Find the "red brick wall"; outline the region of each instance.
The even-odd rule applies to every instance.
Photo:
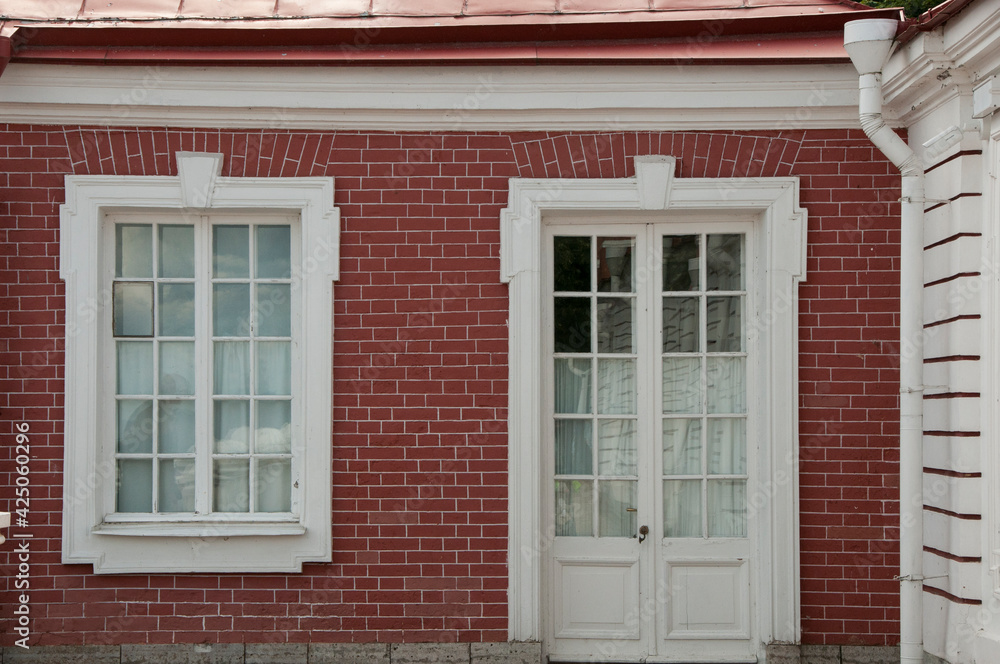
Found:
[[[13,426],[20,421],[31,426],[32,628],[40,644],[232,641],[506,641],[506,342],[507,291],[499,281],[499,212],[506,202],[508,177],[624,177],[632,175],[631,155],[672,154],[680,159],[680,177],[797,175],[809,217],[809,277],[801,292],[801,469],[803,641],[810,643],[892,644],[898,641],[896,452],[898,276],[898,177],[858,131],[546,134],[542,133],[426,134],[84,129],[0,125],[0,509],[13,508]],[[334,562],[306,565],[302,575],[94,576],[87,566],[60,565],[63,289],[58,276],[58,212],[65,173],[174,175],[176,150],[224,152],[224,176],[333,176],[343,221],[341,279],[335,286],[334,406]],[[6,588],[0,620],[10,646],[13,557],[9,543],[0,552]]]

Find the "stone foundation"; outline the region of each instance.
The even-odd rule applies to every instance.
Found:
[[[801,645],[770,644],[767,648],[767,664],[898,664],[900,655],[899,647],[895,646]]]
[[[15,646],[0,650],[0,664],[285,664],[539,664],[542,660],[540,643],[422,643],[416,644],[190,644],[55,646],[34,646],[27,650]]]

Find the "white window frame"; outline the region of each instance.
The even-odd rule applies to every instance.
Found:
[[[619,179],[511,179],[508,207],[501,214],[501,279],[509,284],[509,503],[509,639],[521,641],[543,639],[542,571],[545,555],[553,542],[542,521],[543,493],[541,447],[544,436],[542,373],[537,368],[544,365],[542,336],[543,286],[542,276],[543,227],[549,214],[566,223],[567,213],[589,214],[688,211],[752,213],[755,217],[758,255],[747,260],[757,260],[763,300],[747,317],[747,335],[757,335],[766,389],[758,402],[761,439],[770,443],[757,463],[759,494],[747,498],[759,523],[761,568],[756,603],[757,634],[761,642],[800,642],[798,474],[798,284],[806,279],[806,212],[799,207],[798,178],[674,178],[676,161],[672,156],[636,156],[636,177]]]
[[[93,564],[95,573],[263,572],[300,572],[303,562],[327,562],[332,559],[331,432],[332,384],[332,283],[339,278],[339,211],[334,205],[332,177],[284,178],[221,177],[222,154],[177,152],[178,176],[66,176],[66,203],[60,207],[60,277],[66,281],[66,339],[63,540],[62,563]],[[110,286],[100,270],[110,250],[102,231],[107,215],[131,211],[162,212],[198,217],[212,212],[239,211],[268,215],[288,213],[298,216],[301,261],[292,268],[301,290],[299,356],[308,360],[293,387],[300,440],[294,440],[299,500],[289,515],[232,514],[196,519],[106,519],[114,510],[112,487],[116,480],[114,457],[102,446],[104,401],[115,396],[105,386],[101,358],[111,333],[106,312],[111,305]]]

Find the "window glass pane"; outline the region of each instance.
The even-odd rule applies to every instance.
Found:
[[[589,292],[591,288],[591,237],[579,237],[559,236],[554,238],[554,258],[553,262],[554,276],[554,291],[559,292]]]
[[[633,306],[634,298],[600,297],[597,302],[598,353],[633,353],[633,323],[634,319]]]
[[[747,524],[746,515],[746,480],[708,480],[708,513],[709,537],[745,537]]]
[[[152,261],[152,225],[117,224],[115,228],[116,232],[116,277],[133,278],[147,278],[153,276]]]
[[[257,278],[287,278],[291,276],[290,245],[290,226],[285,225],[281,226],[256,226],[256,252],[257,258],[255,271]]]
[[[558,358],[554,360],[555,372],[555,413],[590,413],[592,408],[592,359]]]
[[[291,336],[291,317],[290,284],[257,284],[256,289],[256,305],[257,325],[255,334],[259,336],[271,336],[286,337]]]
[[[213,484],[213,511],[218,512],[249,512],[249,459],[216,459],[214,463]]]
[[[707,367],[708,413],[746,413],[745,400],[745,357],[709,357]]]
[[[116,282],[113,287],[114,336],[126,336],[147,337],[153,335],[153,282]]]
[[[159,483],[158,512],[164,513],[179,512],[195,512],[195,463],[193,459],[160,459],[158,463],[159,471]]]
[[[267,342],[256,342],[256,393],[262,395],[291,395],[291,343],[286,341],[269,341]]]
[[[213,335],[219,337],[227,336],[236,337],[250,337],[250,284],[213,284],[212,310],[213,314]]]
[[[696,290],[700,290],[699,275],[699,235],[686,235],[682,236],[663,236],[663,292]]]
[[[124,513],[152,513],[152,459],[119,459],[117,471],[117,504],[116,511]]]
[[[219,400],[214,402],[214,452],[221,454],[244,454],[249,452],[249,402],[244,400]]]
[[[592,440],[592,420],[555,420],[555,473],[559,475],[591,475],[593,471]]]
[[[587,353],[591,352],[591,317],[590,298],[570,297],[555,297],[554,302],[554,352],[574,352]]]
[[[249,357],[249,342],[214,342],[214,369],[213,392],[217,395],[249,395],[250,374]]]
[[[742,296],[731,296],[729,297],[708,297],[706,308],[706,322],[707,352],[742,352]]]
[[[159,284],[158,313],[158,324],[159,334],[164,336],[194,337],[195,315],[194,303],[195,293],[194,284]]]
[[[254,451],[260,454],[291,453],[291,402],[287,400],[274,401],[268,400],[261,400],[256,402],[257,413]]]
[[[696,297],[663,297],[663,353],[687,353],[700,351],[699,342],[700,318],[699,313],[700,299]]]
[[[598,425],[598,464],[599,474],[605,476],[633,476],[637,474],[637,456],[635,420],[627,419],[601,419]]]
[[[628,510],[637,508],[637,481],[600,481],[598,485],[599,495],[599,533],[601,537],[631,537],[637,532],[636,521],[637,512]]]
[[[633,257],[634,253],[634,238],[622,237],[624,238],[597,238],[598,291],[605,292],[632,292],[634,277]]]
[[[118,427],[117,436],[117,452],[127,454],[152,454],[153,410],[153,402],[149,400],[119,400],[117,404]]]
[[[742,418],[709,418],[708,423],[708,474],[731,474],[738,475],[746,473],[746,420]]]
[[[160,342],[159,389],[160,394],[167,395],[193,395],[195,382],[194,371],[195,364],[194,355],[194,342]]]
[[[194,227],[190,225],[160,225],[159,230],[159,276],[165,278],[194,278]]]
[[[589,480],[555,480],[555,536],[593,536],[593,483]]]
[[[213,229],[213,276],[217,278],[249,278],[249,231],[248,226],[216,225]]]
[[[195,404],[193,400],[173,401],[160,400],[159,405],[159,416],[158,453],[186,453],[193,452],[195,447]]]
[[[708,235],[706,256],[707,270],[707,290],[745,290],[742,243],[743,245],[743,236],[739,234],[727,234],[723,235]]]
[[[634,414],[636,410],[636,379],[635,370],[636,362],[632,359],[598,359],[598,382],[597,405],[599,414]]]
[[[701,480],[664,480],[664,537],[702,537]]]
[[[663,359],[663,413],[672,414],[701,413],[702,407],[700,362],[698,358],[671,357]]]
[[[258,459],[255,480],[256,487],[255,506],[255,512],[289,512],[291,508],[291,483],[290,479],[291,461],[287,459]]]
[[[701,474],[701,437],[702,421],[698,419],[688,419],[664,419],[663,424],[663,474],[668,475],[684,475]]]
[[[151,395],[153,391],[153,343],[142,341],[117,341],[117,390],[119,395]]]

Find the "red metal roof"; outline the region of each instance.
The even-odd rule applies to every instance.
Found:
[[[17,20],[41,20],[57,22],[130,21],[142,20],[179,21],[203,19],[242,20],[256,23],[262,19],[302,22],[316,27],[345,19],[394,19],[397,24],[421,17],[472,18],[476,17],[533,15],[568,16],[583,14],[598,14],[606,21],[632,20],[648,13],[727,12],[731,11],[804,14],[856,11],[863,6],[849,0],[82,0],[4,0],[0,5],[0,17]]]
[[[633,62],[645,64],[690,62],[719,63],[758,62],[797,63],[847,60],[842,45],[843,23],[854,18],[900,18],[899,10],[872,9],[848,0],[81,0],[79,0],[0,0],[0,40],[13,36],[11,61],[38,62],[143,64],[369,64],[568,63]]]

